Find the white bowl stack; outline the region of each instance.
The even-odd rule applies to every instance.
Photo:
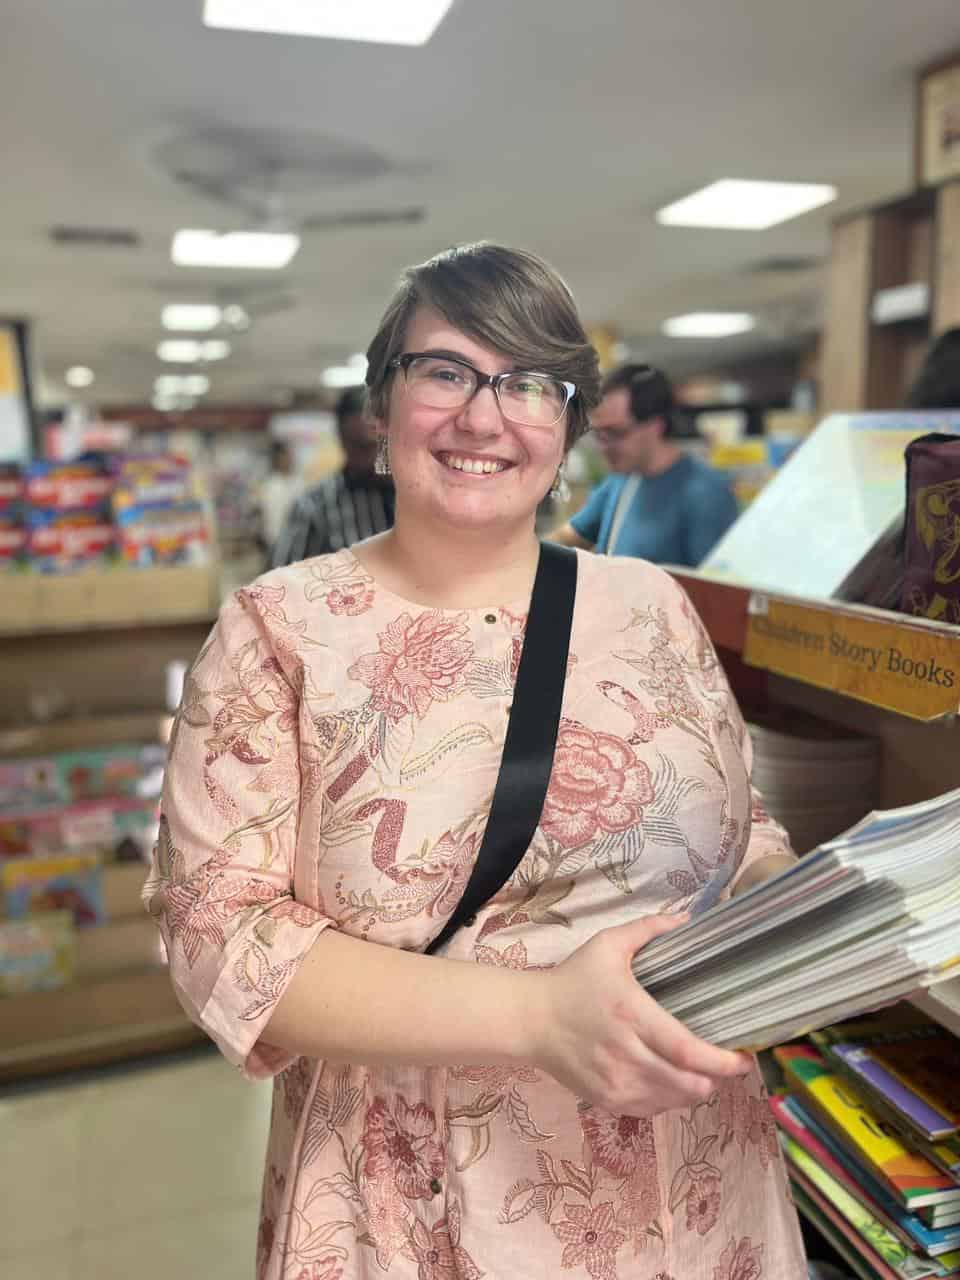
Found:
[[[805,853],[849,828],[877,806],[880,792],[881,744],[877,739],[863,737],[800,712],[781,712],[769,717],[754,717],[748,725],[754,747],[753,781],[772,816],[786,828],[797,853]]]

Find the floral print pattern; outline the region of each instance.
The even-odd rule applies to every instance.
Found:
[[[384,591],[348,550],[273,572],[233,597],[189,674],[172,741],[159,842],[143,897],[162,929],[179,998],[230,1059],[253,1077],[276,1077],[257,1256],[258,1280],[474,1280],[512,1275],[647,1280],[801,1280],[806,1271],[773,1126],[757,1072],[732,1082],[696,1108],[649,1119],[613,1115],[579,1101],[531,1064],[468,1063],[446,1070],[330,1064],[296,1057],[270,1044],[265,1033],[277,1002],[324,928],[394,947],[423,950],[454,909],[477,856],[496,779],[527,618],[521,606],[452,611],[421,608]],[[582,555],[560,734],[540,827],[509,883],[447,945],[448,956],[517,971],[552,967],[606,925],[715,900],[751,860],[787,847],[749,784],[749,740],[708,641],[684,596],[664,573],[640,562]]]

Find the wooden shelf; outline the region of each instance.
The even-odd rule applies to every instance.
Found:
[[[857,700],[874,707],[924,722],[955,717],[960,707],[960,628],[863,606],[754,591],[686,569],[672,569],[673,576],[685,588],[716,646],[737,655],[747,665]]]
[[[0,637],[58,633],[213,621],[219,604],[219,581],[217,567],[176,566],[167,568],[137,569],[123,567],[84,570],[73,574],[49,575],[36,573],[6,574],[3,583],[4,610],[0,616]]]
[[[120,1060],[126,1057],[184,1047],[204,1039],[203,1033],[190,1023],[177,1002],[166,969],[161,967],[80,982],[57,991],[31,993],[3,998],[0,1028],[0,1082]]]

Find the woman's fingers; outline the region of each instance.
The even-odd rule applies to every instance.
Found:
[[[744,1074],[751,1069],[752,1061],[748,1055],[720,1048],[701,1039],[660,1006],[639,987],[638,992],[643,1002],[642,1012],[637,1025],[637,1034],[657,1055],[679,1070],[721,1079]]]

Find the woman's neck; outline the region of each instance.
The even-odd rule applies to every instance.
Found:
[[[525,525],[512,533],[492,535],[489,530],[426,530],[421,523],[407,524],[399,513],[396,525],[390,530],[353,548],[361,564],[385,587],[404,598],[434,608],[469,609],[523,600],[530,595],[539,557],[539,543],[532,525]]]

